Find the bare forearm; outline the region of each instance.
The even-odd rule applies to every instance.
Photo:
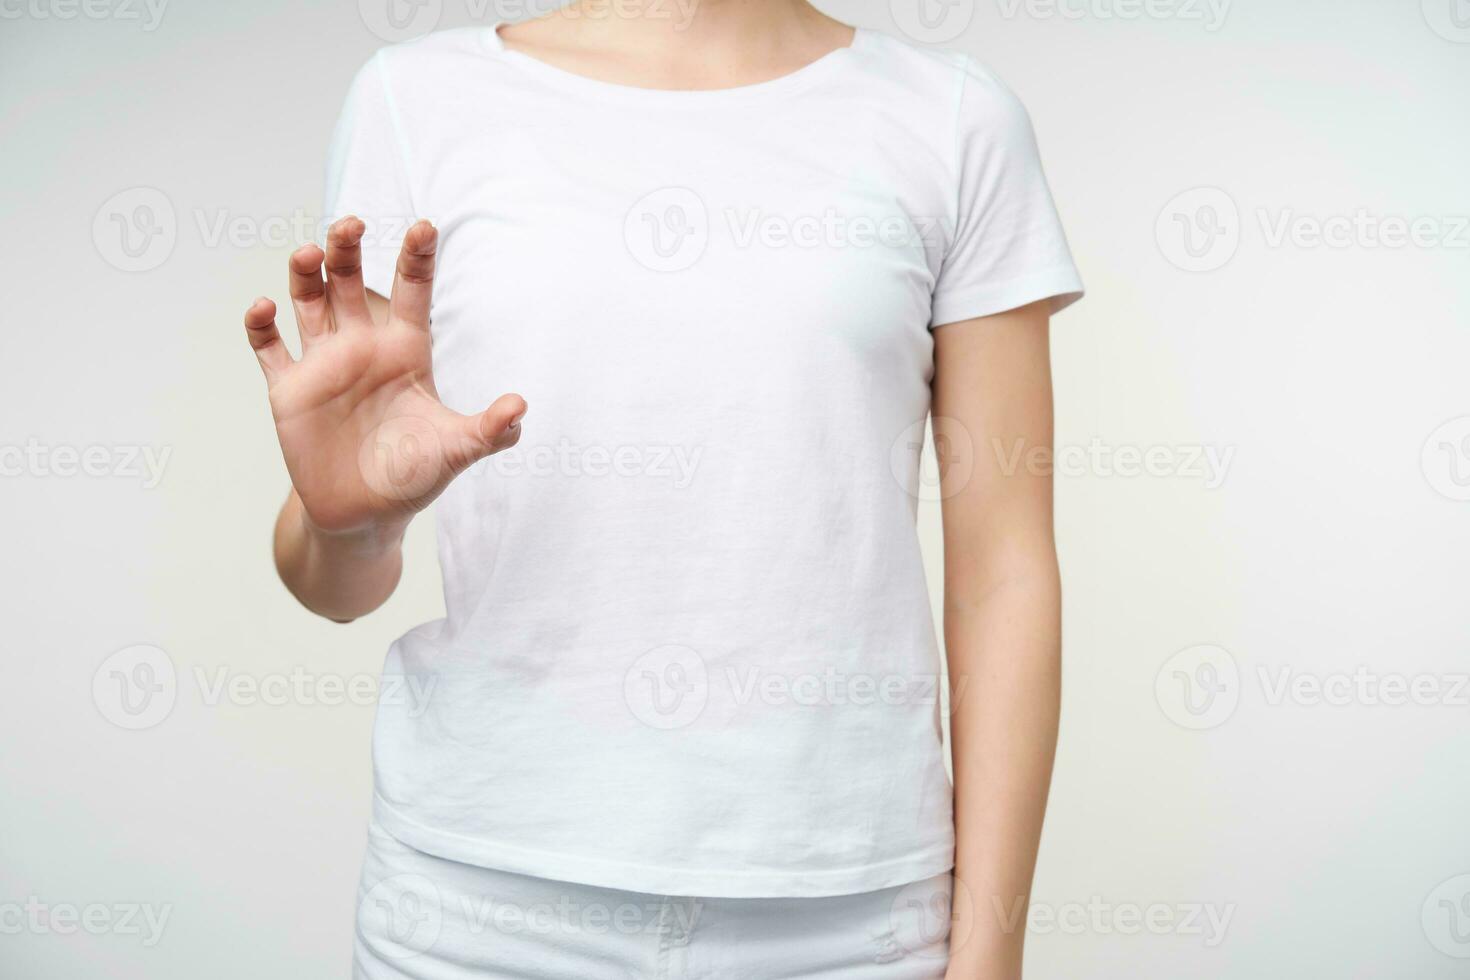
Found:
[[[335,533],[323,531],[311,522],[294,490],[282,507],[275,526],[274,545],[276,566],[286,588],[309,610],[337,622],[351,621],[376,609],[392,594],[400,578],[402,567],[401,545],[404,527],[399,526]]]
[[[1060,592],[1053,560],[990,589],[977,599],[947,602],[945,622],[952,696],[952,739],[955,783],[956,877],[969,896],[957,899],[958,922],[949,974],[950,980],[1019,980],[1029,900],[1056,744],[1060,693]]]

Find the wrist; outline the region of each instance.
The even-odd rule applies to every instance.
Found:
[[[961,859],[954,875],[950,905],[951,926],[948,970],[945,980],[1021,980],[1030,895],[1021,895],[1008,899],[1001,899],[998,893],[1014,889],[986,887],[971,888],[971,882],[989,880],[971,870],[968,875]]]
[[[280,512],[275,533],[275,563],[284,586],[309,610],[337,622],[349,622],[380,606],[393,592],[403,569],[401,544],[407,520],[372,524],[350,530],[326,530],[312,522],[294,491]]]
[[[399,551],[412,515],[377,519],[350,529],[328,529],[314,521],[301,499],[293,489],[288,508],[302,538],[310,549],[315,552],[369,560]]]

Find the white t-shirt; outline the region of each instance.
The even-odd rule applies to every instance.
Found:
[[[717,896],[813,896],[867,891],[929,877],[952,867],[951,791],[942,756],[938,700],[941,666],[915,529],[918,448],[930,400],[933,327],[1051,298],[1058,309],[1082,294],[1022,106],[974,62],[859,30],[854,44],[778,80],[718,91],[654,91],[590,80],[506,49],[491,27],[449,31],[379,52],[356,77],[330,153],[328,214],[358,213],[369,225],[364,261],[367,286],[388,295],[401,232],[418,216],[436,222],[441,244],[432,315],[434,376],[445,404],[467,414],[514,390],[530,403],[521,445],[463,473],[436,504],[447,617],[411,631],[392,646],[384,672],[408,678],[385,686],[375,733],[376,819],[405,844],[451,859],[536,876],[653,893]]]

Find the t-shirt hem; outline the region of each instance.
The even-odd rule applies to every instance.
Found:
[[[931,310],[930,329],[947,324],[1005,312],[1045,299],[1051,300],[1051,313],[1056,314],[1084,296],[1084,287],[1075,266],[1065,265],[1020,278],[959,291],[934,300]]]
[[[953,869],[953,841],[903,857],[853,868],[814,871],[755,869],[729,871],[664,867],[597,857],[534,850],[439,830],[415,821],[375,794],[373,816],[378,825],[401,843],[421,851],[458,862],[513,873],[592,886],[660,895],[736,898],[820,897],[863,893],[924,880]]]

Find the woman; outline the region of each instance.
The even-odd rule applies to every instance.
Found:
[[[310,611],[344,622],[370,612],[396,587],[404,527],[436,497],[447,615],[394,643],[384,672],[423,697],[383,697],[375,735],[376,793],[354,965],[357,977],[673,977],[1014,978],[1020,975],[1024,917],[1054,751],[1059,683],[1059,594],[1048,473],[1009,463],[1051,443],[1048,315],[1081,294],[1022,107],[975,63],[832,22],[801,0],[706,0],[687,22],[652,0],[642,5],[584,5],[518,26],[449,31],[380,52],[355,79],[330,155],[328,243],[291,256],[291,293],[304,353],[288,355],[264,298],[246,313],[293,486],[275,529],[276,561],[285,584]],[[954,784],[945,773],[936,685],[941,670],[914,524],[918,493],[942,496]],[[918,446],[932,410],[945,482],[919,487]]]

